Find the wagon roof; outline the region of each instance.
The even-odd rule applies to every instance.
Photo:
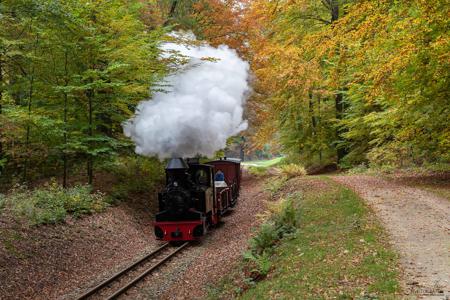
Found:
[[[228,162],[238,164],[242,163],[241,162],[241,160],[236,158],[222,158],[218,160],[215,160],[207,163],[223,162]]]

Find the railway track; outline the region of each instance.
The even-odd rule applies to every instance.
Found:
[[[169,243],[164,244],[152,252],[146,255],[97,285],[93,287],[77,298],[78,300],[91,299],[115,299],[121,295],[166,262],[183,249],[190,243],[186,242],[180,246],[175,248],[169,247]]]

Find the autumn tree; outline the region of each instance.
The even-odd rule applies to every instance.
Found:
[[[361,163],[406,165],[448,160],[448,127],[442,124],[448,124],[448,91],[444,87],[448,79],[447,56],[444,50],[449,42],[446,32],[448,8],[443,1],[413,1],[409,3],[387,1],[267,1],[253,1],[245,14],[249,24],[249,58],[257,78],[253,105],[259,112],[259,132],[257,136],[261,144],[275,137],[281,142],[285,152],[307,164],[324,163],[328,161],[338,161],[343,167]]]

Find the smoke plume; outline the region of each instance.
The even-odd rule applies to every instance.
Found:
[[[243,121],[243,108],[249,88],[247,80],[249,75],[249,65],[239,57],[235,51],[226,46],[212,47],[208,45],[191,46],[169,43],[162,47],[165,52],[177,51],[188,58],[189,62],[179,71],[169,76],[165,80],[169,87],[165,92],[157,92],[151,100],[142,101],[138,106],[135,116],[124,124],[125,135],[131,138],[136,144],[136,153],[148,156],[156,156],[160,158],[179,157],[192,157],[198,155],[204,155],[210,157],[218,150],[225,148],[227,139],[247,128],[247,121]]]

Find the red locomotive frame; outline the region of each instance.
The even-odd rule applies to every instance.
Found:
[[[160,201],[160,213],[157,214],[154,224],[156,238],[166,241],[186,241],[197,240],[206,233],[210,227],[218,224],[226,212],[235,205],[239,196],[241,181],[241,177],[240,160],[225,158],[209,162],[205,164],[201,164],[197,161],[189,161],[187,165],[183,166],[184,161],[178,158],[178,162],[170,163],[166,169],[167,177],[167,184],[171,181],[170,176],[170,172],[177,171],[180,175],[183,171],[194,184],[195,192],[191,192],[192,203],[187,210],[185,215],[176,217],[172,216],[168,217],[167,211],[163,209],[164,205],[163,201],[164,196],[159,195]],[[224,181],[216,182],[215,178],[218,172],[223,173]],[[188,213],[190,217],[185,217]]]

